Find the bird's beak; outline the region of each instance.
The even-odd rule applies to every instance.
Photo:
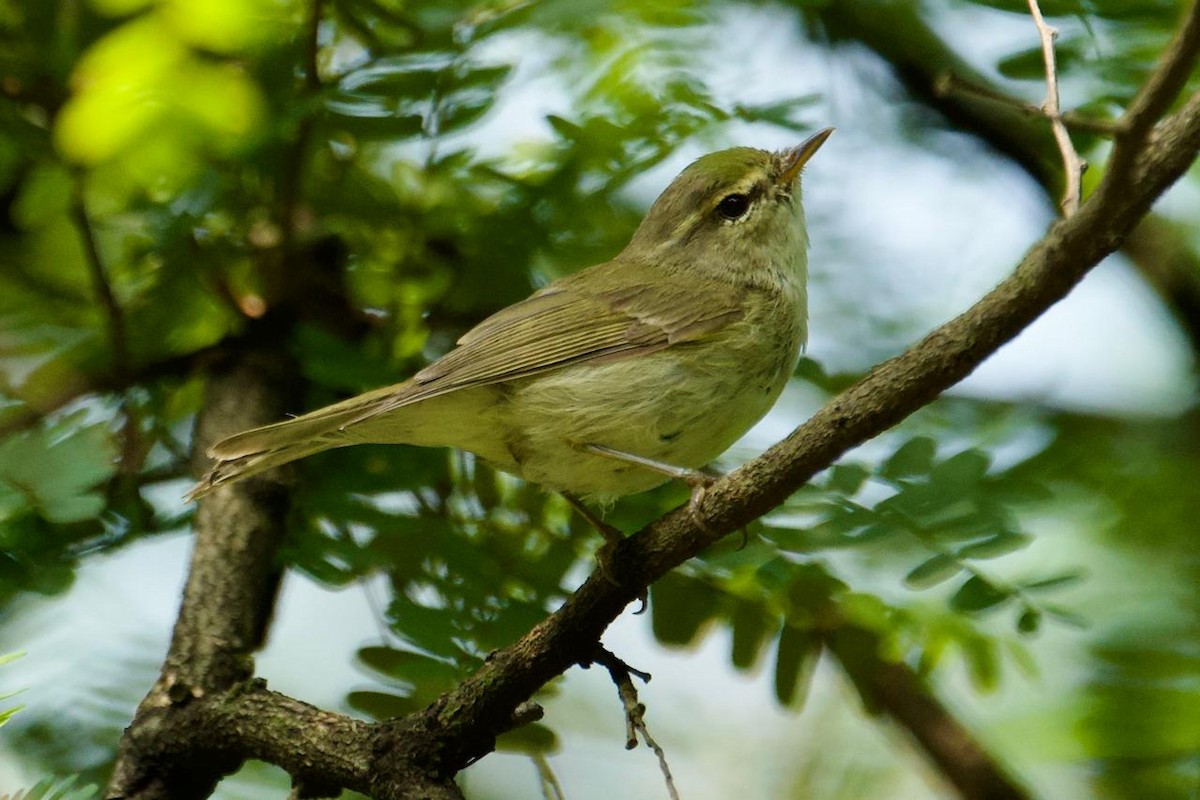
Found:
[[[822,130],[810,137],[798,146],[784,153],[783,168],[776,183],[782,187],[791,187],[795,182],[804,166],[835,130],[832,126]]]

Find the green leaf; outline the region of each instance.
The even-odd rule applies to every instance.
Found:
[[[936,453],[936,444],[932,438],[925,436],[919,436],[911,439],[895,451],[891,457],[885,462],[880,472],[882,476],[893,479],[923,475],[928,475],[933,467],[933,459]]]
[[[1012,595],[1011,591],[996,586],[978,575],[969,578],[950,599],[950,606],[958,611],[973,613],[980,612],[991,609],[1000,605],[1011,599]]]
[[[776,697],[783,706],[798,708],[802,706],[807,696],[816,664],[822,650],[821,639],[811,630],[785,624],[780,632],[774,679],[774,689]]]
[[[383,720],[401,717],[419,710],[424,705],[411,697],[386,692],[366,690],[350,692],[347,696],[347,702],[350,707],[365,714],[377,720]]]
[[[748,122],[765,122],[789,130],[800,132],[810,132],[814,129],[811,124],[799,118],[798,112],[813,105],[821,96],[816,94],[812,94],[787,99],[772,103],[748,106],[736,105],[732,110],[733,117]]]
[[[846,464],[837,464],[832,467],[826,483],[826,488],[832,491],[838,492],[847,496],[852,496],[857,493],[869,475],[868,470],[860,465]]]
[[[650,589],[652,627],[656,637],[660,642],[670,645],[686,645],[695,641],[704,626],[718,616],[718,592],[703,582],[672,572],[654,584]]]
[[[413,645],[436,656],[457,660],[464,655],[462,648],[455,640],[459,615],[449,608],[432,608],[414,603],[405,598],[397,598],[389,609],[389,617],[393,619],[393,630]]]
[[[999,557],[1023,549],[1032,541],[1032,537],[1026,534],[1006,532],[965,546],[958,550],[957,555],[959,559],[987,559]]]
[[[976,487],[985,475],[990,464],[990,456],[979,450],[971,449],[962,452],[936,465],[930,473],[931,486],[948,496],[957,497]]]
[[[1020,51],[1001,60],[997,65],[997,70],[1006,77],[1018,80],[1045,80],[1045,66],[1041,47],[1037,46]],[[1060,76],[1085,61],[1085,55],[1082,49],[1082,42],[1078,39],[1057,42],[1055,48],[1055,61]]]
[[[13,223],[20,227],[28,229],[37,227],[53,217],[66,214],[72,204],[73,184],[70,174],[63,165],[55,163],[45,163],[34,167],[29,176],[22,182],[20,191],[12,206],[10,214]]]
[[[383,646],[362,647],[357,654],[358,658],[364,665],[377,672],[415,687],[430,688],[440,691],[455,686],[460,674],[455,666],[447,662],[422,653]]]
[[[1020,614],[1017,621],[1017,628],[1020,633],[1024,635],[1031,635],[1037,632],[1040,628],[1043,616],[1039,610],[1031,607],[1025,607]]]
[[[745,601],[741,601],[736,604],[731,620],[733,630],[732,651],[732,662],[735,667],[743,671],[751,668],[756,664],[763,649],[769,627],[776,621],[769,615],[762,604]]]
[[[93,489],[115,473],[114,449],[109,432],[101,426],[77,428],[69,422],[52,428],[37,429],[14,436],[0,443],[0,519],[23,506],[31,507],[49,522],[62,524],[94,519],[105,507],[105,496]]]
[[[558,752],[561,748],[559,737],[555,731],[542,723],[535,722],[501,734],[496,740],[496,750],[500,752],[514,753],[528,755],[548,755]]]
[[[1000,661],[997,647],[994,640],[983,636],[968,636],[960,641],[971,682],[978,691],[985,692],[995,691],[999,683]]]
[[[960,573],[963,568],[959,560],[952,555],[946,554],[937,554],[911,570],[904,578],[905,585],[913,589],[925,589],[946,581]]]
[[[1042,592],[1059,589],[1075,585],[1083,581],[1088,576],[1081,570],[1073,570],[1045,578],[1020,581],[1016,585],[1023,590],[1029,592]]]
[[[23,791],[18,791],[7,800],[87,800],[97,795],[97,787],[90,784],[78,787],[74,786],[78,776],[71,776],[65,778],[47,777],[37,783],[30,789]]]

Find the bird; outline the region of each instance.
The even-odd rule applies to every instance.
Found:
[[[373,390],[288,420],[238,433],[213,443],[206,454],[216,463],[187,496],[198,500],[216,489],[324,450],[364,443],[460,448],[500,469],[563,495],[593,522],[604,526],[588,509],[680,478],[692,487],[693,508],[713,478],[703,470],[769,411],[792,374],[807,337],[807,231],[801,199],[801,170],[834,131],[826,127],[795,147],[777,152],[741,146],[704,155],[685,168],[654,202],[627,245],[615,258],[551,282],[525,299],[492,314],[462,336],[455,347],[405,381]],[[615,533],[601,529],[611,544]]]

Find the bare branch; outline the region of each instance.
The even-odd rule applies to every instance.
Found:
[[[165,767],[153,750],[168,745],[160,738],[162,717],[186,709],[207,696],[218,696],[252,676],[253,664],[250,654],[261,646],[278,586],[280,569],[274,556],[286,532],[287,494],[280,486],[264,482],[221,491],[200,506],[195,525],[197,539],[183,599],[164,666],[156,684],[140,705],[128,735],[124,737],[109,787],[109,796],[143,800],[206,797],[221,776],[236,768],[244,756],[215,745]],[[251,353],[210,382],[204,411],[197,421],[197,442],[208,442],[230,432],[278,418],[288,402],[295,369],[278,353]]]
[[[1039,32],[1047,85],[1047,95],[1042,108],[1048,118],[1063,161],[1065,177],[1065,187],[1060,207],[1065,217],[1077,212],[1081,196],[1081,179],[1086,166],[1075,150],[1063,121],[1060,104],[1054,43],[1059,32],[1046,23],[1037,0],[1027,0],[1031,15]]]
[[[1004,105],[1028,117],[1040,119],[1050,119],[1046,109],[1005,93],[985,84],[973,81],[946,70],[937,76],[932,87],[938,97],[949,97],[955,95],[970,95]],[[1118,129],[1116,123],[1110,120],[1095,118],[1072,111],[1061,112],[1059,117],[1068,130],[1094,134],[1108,138],[1114,137]]]
[[[591,660],[605,667],[617,688],[626,715],[626,749],[634,749],[637,745],[637,738],[639,734],[650,749],[655,753],[666,784],[669,795],[672,800],[679,800],[679,796],[663,749],[651,735],[648,730],[644,718],[646,708],[639,700],[632,678],[635,675],[645,682],[650,681],[650,675],[631,667],[613,653],[602,646],[597,646]]]

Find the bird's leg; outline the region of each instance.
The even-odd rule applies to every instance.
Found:
[[[602,535],[605,540],[604,548],[611,551],[625,538],[623,532],[604,521],[595,514],[577,497],[569,492],[564,491],[560,493],[577,512]]]
[[[706,524],[699,513],[706,491],[720,476],[699,470],[681,467],[601,445],[589,443],[582,448],[594,454],[637,465],[686,483],[691,488],[691,496],[688,507],[694,523],[702,530],[710,534],[715,534]]]
[[[622,531],[604,521],[587,507],[579,498],[568,492],[559,492],[575,510],[603,536],[605,543],[596,554],[597,565],[603,577],[615,586],[620,586],[619,582],[613,577],[611,569],[611,561],[616,548],[625,537]],[[644,590],[639,596],[642,606],[636,613],[640,613],[645,610],[646,602],[646,594]]]

